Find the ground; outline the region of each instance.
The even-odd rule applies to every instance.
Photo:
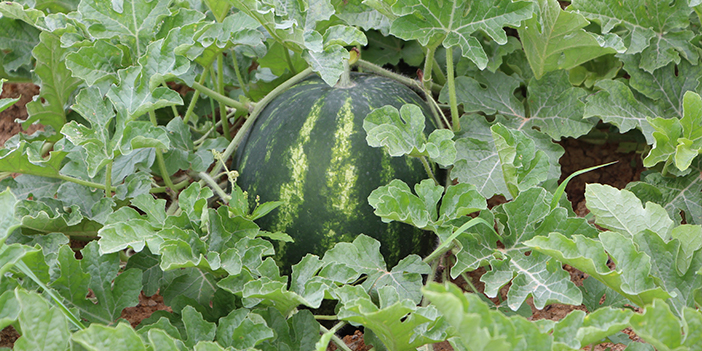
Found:
[[[631,147],[631,143],[616,141],[605,143],[592,143],[582,140],[568,139],[560,142],[566,152],[561,161],[563,179],[575,171],[617,160],[616,164],[578,176],[569,183],[566,191],[577,213],[582,216],[587,214],[584,202],[585,183],[595,183],[608,184],[621,189],[630,182],[638,180],[643,168],[641,161],[641,154]],[[34,132],[39,126],[33,126],[27,131],[22,131],[22,126],[14,121],[28,118],[24,107],[40,89],[32,84],[5,84],[0,98],[15,98],[20,97],[20,101],[0,114],[0,145],[17,132]],[[163,303],[163,298],[158,295],[148,297],[141,294],[139,305],[123,310],[121,317],[127,320],[134,326],[157,310],[169,309]],[[532,307],[534,312],[533,319],[546,319],[559,320],[574,309],[584,309],[584,306],[570,306],[554,304],[540,311]],[[353,351],[366,351],[371,349],[363,343],[361,331],[357,331],[353,334],[345,336],[344,340]],[[0,347],[11,347],[19,335],[9,326],[0,332]],[[585,274],[566,266],[575,285],[581,285]],[[474,286],[482,292],[483,284],[478,280],[483,270],[478,270],[469,275]],[[434,350],[441,351],[452,350],[448,343],[436,344]],[[604,350],[613,345],[604,344],[595,346],[595,350]],[[464,288],[468,285],[460,278],[456,283]],[[612,347],[612,351],[623,350],[622,344]],[[491,204],[499,203],[500,199],[492,199]]]

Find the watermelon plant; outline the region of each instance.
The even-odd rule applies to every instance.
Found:
[[[0,329],[16,331],[15,350],[326,350],[332,343],[347,351],[341,332],[360,327],[366,344],[377,350],[428,350],[445,341],[455,350],[578,350],[608,342],[633,350],[702,350],[702,226],[700,166],[702,104],[700,80],[700,5],[696,1],[414,0],[241,0],[171,1],[38,0],[0,3],[0,85],[34,82],[41,91],[26,107],[25,127],[39,122],[41,132],[14,135],[0,150]],[[587,184],[585,195],[588,217],[577,216],[564,193],[565,185],[582,170],[561,181],[564,138],[596,139],[604,128],[612,134],[639,134],[645,174],[622,190],[605,184]],[[166,308],[130,325],[122,313],[154,294],[162,297]],[[558,321],[530,317],[554,304],[579,306]],[[588,276],[576,286],[567,269]],[[0,98],[0,112],[17,102]],[[478,289],[469,274],[483,283]]]

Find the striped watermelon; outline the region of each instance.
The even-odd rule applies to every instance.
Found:
[[[235,167],[240,173],[237,184],[249,194],[250,201],[283,201],[284,205],[258,220],[258,225],[264,230],[285,232],[295,239],[295,243],[276,243],[276,260],[284,272],[308,253],[321,255],[336,243],[343,241],[350,242],[361,232],[381,241],[381,251],[389,265],[393,265],[410,253],[422,253],[431,246],[431,237],[411,226],[396,222],[383,223],[366,200],[372,190],[400,178],[411,186],[427,177],[426,172],[419,160],[408,157],[392,158],[383,149],[368,147],[362,126],[364,117],[372,110],[389,104],[398,108],[407,103],[417,104],[424,109],[425,115],[429,116],[429,110],[420,96],[407,87],[391,79],[372,75],[352,73],[352,86],[344,88],[330,87],[317,76],[313,76],[292,87],[275,99],[264,109],[239,147],[235,157]]]

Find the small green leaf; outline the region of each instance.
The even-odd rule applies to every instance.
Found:
[[[88,328],[77,332],[72,335],[71,340],[77,343],[84,348],[91,351],[99,351],[108,349],[118,351],[145,351],[147,350],[141,338],[128,324],[122,323],[118,324],[114,327],[99,324],[95,323],[90,325]]]
[[[536,150],[534,141],[521,132],[508,129],[500,124],[496,124],[491,129],[502,168],[504,178],[511,195],[515,197],[522,191],[530,188],[547,179],[548,165],[548,159],[544,151]]]
[[[219,319],[216,336],[217,342],[224,347],[233,347],[237,349],[243,349],[252,348],[264,340],[274,338],[274,331],[268,327],[263,317],[246,309],[238,309],[233,311],[226,316]]]
[[[420,346],[442,340],[446,337],[446,326],[437,310],[433,306],[423,307],[417,307],[415,302],[407,299],[399,299],[396,290],[390,286],[379,289],[380,308],[373,303],[370,297],[361,287],[344,285],[335,292],[339,297],[341,307],[337,315],[339,319],[361,324],[372,331],[383,343],[388,350],[414,350]],[[377,349],[382,345],[376,345]]]
[[[426,228],[433,224],[436,219],[436,206],[441,197],[443,190],[442,186],[435,185],[433,181],[428,179],[423,181],[415,186],[415,191],[417,191],[417,195],[413,194],[408,185],[402,181],[397,179],[392,181],[387,185],[374,190],[368,197],[368,202],[375,209],[374,213],[382,218],[384,222],[399,221],[405,223],[411,224],[419,228]]]
[[[15,207],[17,200],[13,194],[9,189],[6,189],[0,193],[0,244],[4,243],[6,238],[17,228],[20,227],[20,222],[15,216]]]

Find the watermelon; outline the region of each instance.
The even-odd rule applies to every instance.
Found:
[[[338,242],[349,242],[362,233],[380,240],[382,254],[391,266],[410,253],[424,253],[432,247],[431,236],[416,228],[399,222],[383,223],[366,199],[373,190],[395,179],[401,179],[411,186],[428,177],[425,169],[419,160],[411,157],[390,157],[383,149],[369,147],[365,139],[366,134],[362,127],[365,116],[374,109],[390,104],[399,109],[403,104],[412,103],[421,107],[427,117],[431,114],[422,98],[403,84],[388,78],[368,74],[352,73],[350,87],[330,87],[317,76],[312,76],[291,87],[267,105],[242,141],[235,156],[234,167],[240,173],[237,183],[247,194],[251,202],[283,201],[282,206],[256,221],[262,230],[287,233],[294,239],[294,243],[275,242],[276,261],[285,272],[309,252],[320,256]],[[429,129],[435,129],[430,118]]]

